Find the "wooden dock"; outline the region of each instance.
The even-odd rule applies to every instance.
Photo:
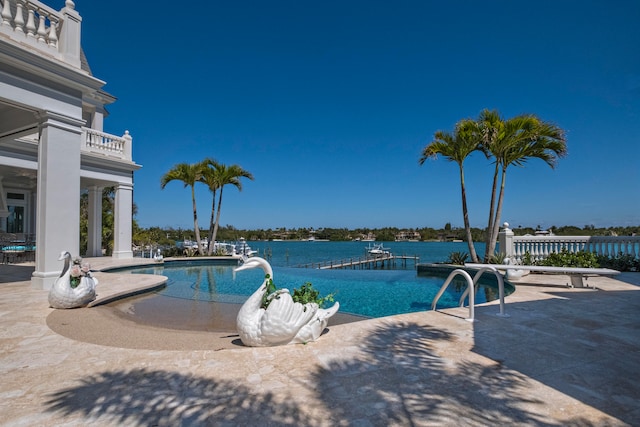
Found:
[[[383,254],[385,255],[356,257],[345,259],[299,265],[296,267],[304,268],[327,269],[393,269],[399,265],[406,269],[408,261],[412,261],[416,267],[420,258],[416,255],[403,255]]]

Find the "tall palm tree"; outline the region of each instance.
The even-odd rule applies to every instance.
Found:
[[[214,229],[211,239],[215,242],[219,225],[222,201],[224,185],[234,185],[240,192],[242,188],[241,178],[246,178],[252,180],[254,179],[253,175],[238,165],[227,166],[223,164],[218,164],[213,167],[215,177],[215,181],[218,185],[219,191],[218,203]]]
[[[491,153],[487,147],[494,145],[504,133],[504,124],[499,114],[496,110],[490,110],[486,109],[481,112],[476,124],[478,137],[482,150],[487,158],[491,158]],[[499,163],[495,162],[492,185],[492,191],[490,203],[487,230],[485,240],[487,243],[491,237],[491,231],[494,227],[494,218],[497,192],[496,192],[499,173]],[[484,257],[486,262],[488,250],[486,244]]]
[[[563,130],[554,124],[543,121],[534,115],[521,115],[504,121],[497,112],[484,110],[481,114],[477,124],[487,137],[482,142],[484,150],[494,158],[495,164],[490,210],[484,259],[488,261],[494,253],[499,230],[499,222],[503,205],[507,168],[512,165],[522,167],[530,159],[537,158],[542,160],[553,169],[558,159],[565,156],[567,152],[565,135]],[[495,197],[498,185],[500,186],[497,201]]]
[[[219,178],[216,170],[222,165],[214,159],[210,158],[207,158],[201,163],[202,167],[202,174],[200,181],[207,185],[212,194],[212,204],[209,227],[209,237],[207,252],[209,256],[212,255],[214,249],[215,243],[214,233],[215,215],[216,195],[217,191],[220,187]]]
[[[175,180],[184,182],[184,187],[191,186],[191,191],[193,212],[195,237],[199,254],[203,255],[202,249],[200,243],[200,232],[198,224],[195,191],[195,183],[199,181],[202,175],[202,164],[200,163],[192,164],[180,163],[173,166],[166,174],[161,177],[161,188],[164,189],[168,183]]]
[[[478,257],[475,250],[472,237],[468,214],[463,163],[471,153],[482,148],[477,139],[477,127],[475,122],[471,120],[466,119],[458,122],[453,133],[438,131],[434,134],[434,140],[423,148],[419,162],[420,166],[424,164],[426,160],[431,158],[435,159],[440,154],[448,160],[458,163],[460,179],[464,226],[470,255],[473,262],[478,262]]]

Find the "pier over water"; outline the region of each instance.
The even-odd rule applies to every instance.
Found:
[[[371,255],[360,257],[354,257],[337,260],[319,262],[315,263],[310,263],[297,265],[296,267],[301,268],[330,269],[394,269],[401,265],[402,269],[407,267],[407,263],[412,261],[415,269],[419,261],[419,256],[415,255],[394,255],[389,253],[378,255]]]

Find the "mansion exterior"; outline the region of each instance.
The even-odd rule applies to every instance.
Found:
[[[101,89],[106,83],[92,75],[81,46],[81,18],[72,0],[66,0],[65,7],[58,11],[39,1],[25,0],[0,0],[0,235],[11,236],[17,243],[29,241],[35,248],[35,269],[31,279],[32,287],[48,290],[60,273],[61,263],[58,259],[61,251],[68,251],[74,256],[80,255],[80,198],[82,192],[88,192],[88,250],[85,256],[102,256],[102,190],[106,187],[115,187],[113,258],[132,258],[133,173],[141,167],[132,160],[132,138],[128,131],[119,136],[103,133],[103,122],[107,115],[104,107],[116,101],[114,97]]]

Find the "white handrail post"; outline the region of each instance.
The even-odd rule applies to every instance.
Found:
[[[60,53],[67,62],[79,68],[81,67],[80,54],[81,28],[81,23],[82,19],[78,12],[74,9],[76,4],[71,0],[65,0],[65,6],[61,11],[65,21],[62,23],[61,32],[58,43]]]
[[[465,272],[466,273],[462,275],[466,278],[468,285],[468,289],[470,290],[469,295],[469,317],[468,321],[473,322],[475,321],[475,285],[469,274]]]
[[[505,304],[504,300],[505,296],[504,285],[504,281],[502,276],[495,268],[493,269],[498,281],[499,295],[499,299],[500,311],[497,315],[501,317],[508,317],[510,316],[506,314],[505,309]]]
[[[126,130],[124,136],[123,134],[123,138],[125,141],[123,149],[125,159],[130,160],[132,160],[132,138],[128,130]]]

